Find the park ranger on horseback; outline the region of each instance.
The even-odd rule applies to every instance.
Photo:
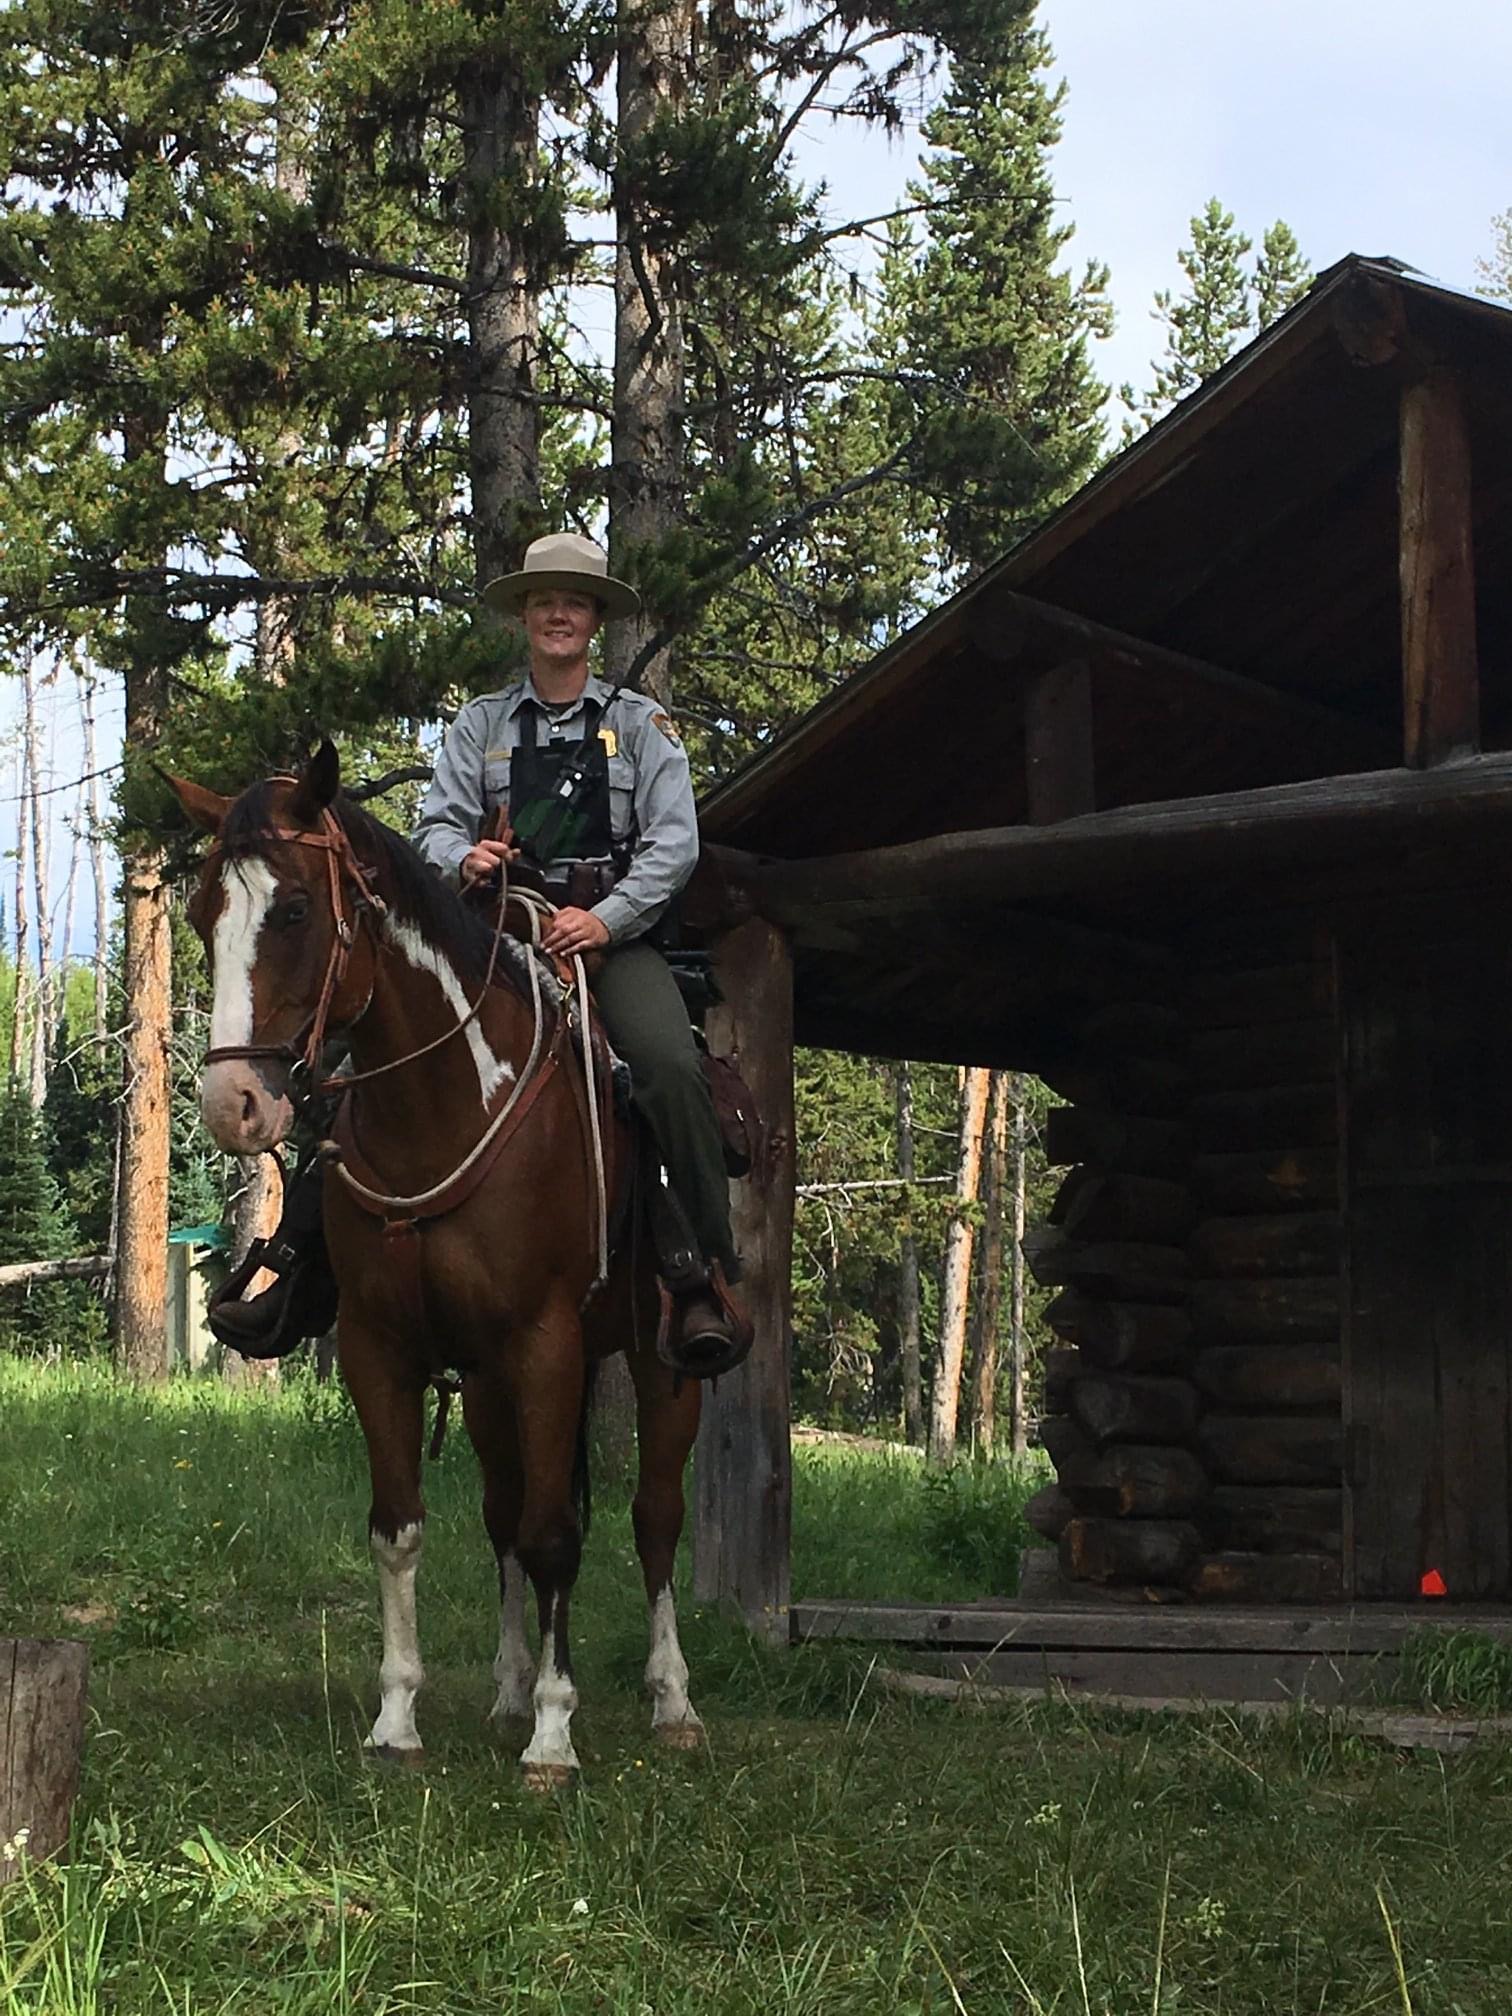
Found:
[[[672,720],[653,697],[606,685],[589,671],[589,648],[605,617],[632,614],[640,607],[635,589],[609,575],[603,549],[580,535],[559,533],[533,542],[520,570],[485,587],[486,604],[524,619],[530,675],[464,706],[449,731],[421,809],[414,843],[431,866],[462,891],[521,868],[558,907],[541,936],[545,951],[558,956],[600,955],[593,991],[611,1042],[630,1069],[633,1102],[652,1133],[664,1174],[657,1237],[660,1266],[674,1302],[667,1350],[676,1367],[699,1377],[724,1370],[745,1354],[751,1332],[727,1291],[739,1272],[729,1221],[728,1184],[718,1124],[681,994],[651,935],[696,865],[699,845],[689,764]],[[224,1342],[249,1355],[279,1355],[331,1319],[316,1215],[294,1185],[280,1230],[252,1256],[278,1272],[274,1286],[248,1301],[235,1298],[254,1270],[241,1268],[211,1311],[212,1327]]]

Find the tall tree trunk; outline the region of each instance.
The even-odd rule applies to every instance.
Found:
[[[931,1462],[941,1464],[952,1460],[955,1450],[974,1238],[972,1223],[964,1208],[957,1208],[947,1235],[937,1363],[932,1395],[928,1454]],[[958,1207],[969,1207],[976,1202],[980,1181],[984,1127],[990,1075],[987,1069],[973,1066],[962,1074],[957,1191]]]
[[[610,552],[615,572],[637,575],[639,550],[662,540],[678,523],[683,487],[684,333],[677,257],[647,242],[644,202],[627,161],[649,127],[680,102],[691,58],[692,0],[620,0],[617,77],[619,161],[615,192],[617,235],[614,387],[609,488]],[[605,658],[611,679],[625,676],[642,648],[661,626],[663,614],[650,598],[640,616],[609,625]],[[672,705],[672,652],[664,647],[644,667],[639,684],[668,707]]]
[[[66,999],[76,908],[81,833],[85,814],[85,787],[80,784],[74,817],[70,824],[70,842],[61,936],[57,955],[55,984],[51,1008],[49,1036],[55,1042],[63,1026],[67,1004]]]
[[[1010,1271],[1010,1389],[1011,1445],[1015,1458],[1027,1454],[1026,1368],[1025,1355],[1025,1301],[1026,1277],[1023,1244],[1026,1215],[1027,1161],[1027,1100],[1023,1075],[1014,1073],[1011,1080],[1012,1119],[1010,1134],[1010,1184],[1012,1193]]]
[[[904,1233],[900,1243],[898,1313],[904,1435],[909,1444],[916,1447],[923,1442],[922,1386],[920,1344],[920,1291],[917,1241],[911,1229]],[[912,1072],[909,1063],[899,1063],[896,1074],[897,1128],[897,1163],[899,1178],[911,1184],[915,1175],[915,1155]]]
[[[101,811],[94,714],[95,676],[76,664],[81,712],[87,793],[88,840],[93,882],[95,921],[93,961],[94,993],[94,1036],[101,1043],[107,1035],[108,997],[108,879],[105,840]]]
[[[28,1052],[27,1044],[32,980],[29,959],[28,861],[27,814],[30,771],[24,738],[16,761],[17,793],[16,875],[14,893],[14,992],[8,1081],[13,1088],[21,1085]]]
[[[125,1038],[115,1282],[115,1351],[118,1368],[136,1379],[159,1379],[167,1376],[167,1236],[169,1219],[171,1043],[172,1026],[170,896],[164,849],[152,839],[138,835],[124,847],[122,913]],[[128,598],[123,653],[125,746],[139,760],[150,757],[159,740],[167,702],[169,642],[161,616],[138,598]],[[167,417],[150,409],[129,415],[124,426],[126,460],[163,459]],[[148,353],[161,346],[161,330],[146,331],[138,347]]]
[[[38,965],[35,1008],[31,1026],[29,1089],[31,1104],[40,1110],[46,1097],[48,1040],[50,1029],[54,981],[49,876],[49,836],[43,814],[41,745],[38,731],[35,678],[29,664],[23,673],[24,725],[28,777],[27,804],[20,812],[28,819],[36,906]]]
[[[998,1068],[990,1073],[985,1192],[980,1295],[973,1315],[974,1377],[973,1443],[978,1452],[990,1456],[994,1447],[998,1356],[998,1336],[1002,1294],[1005,1210],[1007,1203],[1011,1074]]]
[[[500,192],[508,192],[508,208],[518,216],[535,179],[541,99],[524,89],[517,65],[498,61],[483,66],[465,83],[461,93],[463,172],[468,195],[469,461],[477,587],[519,565],[522,534],[539,513],[539,412],[534,402],[539,351],[540,280],[521,230],[500,224]]]

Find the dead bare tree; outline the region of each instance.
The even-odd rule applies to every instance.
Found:
[[[37,974],[35,1001],[30,1034],[29,1093],[32,1104],[40,1110],[46,1095],[48,1037],[50,1029],[54,983],[49,875],[49,838],[43,812],[43,769],[37,719],[37,681],[29,663],[22,675],[27,780],[27,803],[21,810],[29,825],[33,884],[36,904]]]
[[[76,660],[75,667],[81,710],[87,798],[87,832],[93,882],[95,921],[93,961],[94,987],[94,1034],[97,1041],[105,1041],[107,1031],[108,989],[108,886],[103,825],[101,816],[99,770],[97,757],[94,710],[96,683],[93,673]]]
[[[1026,1275],[1023,1249],[1026,1215],[1027,1165],[1027,1102],[1024,1075],[1015,1073],[1011,1079],[1010,1186],[1012,1194],[1010,1268],[1010,1314],[1009,1333],[1011,1445],[1015,1458],[1027,1454],[1025,1328]]]
[[[14,934],[14,992],[8,1080],[13,1087],[21,1084],[26,1056],[31,994],[31,972],[29,946],[27,803],[30,776],[24,739],[16,753],[17,811],[13,928]]]

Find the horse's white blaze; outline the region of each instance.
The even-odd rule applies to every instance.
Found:
[[[382,1616],[383,1650],[379,1676],[381,1695],[380,1711],[367,1742],[368,1747],[418,1751],[422,1747],[414,1715],[414,1703],[423,1681],[416,1614],[415,1585],[423,1538],[423,1524],[414,1521],[402,1527],[392,1542],[375,1533],[371,1539],[371,1553],[378,1570]]]
[[[415,969],[431,975],[438,982],[447,1001],[460,1022],[469,1014],[472,1004],[454,967],[408,922],[391,914],[386,926],[390,942]],[[464,1033],[478,1071],[481,1101],[486,1106],[499,1086],[515,1077],[513,1065],[496,1057],[476,1019],[467,1022]]]
[[[210,1048],[247,1045],[252,1039],[254,1020],[253,975],[258,935],[276,894],[276,877],[267,863],[254,857],[227,865],[221,877],[222,907],[212,933],[214,980],[210,1030]]]
[[[498,1691],[490,1715],[497,1720],[531,1715],[535,1668],[526,1633],[526,1605],[527,1579],[516,1555],[511,1551],[503,1557],[500,1629],[498,1649],[492,1670]]]
[[[702,1728],[701,1720],[689,1700],[687,1688],[689,1670],[678,1637],[674,1598],[671,1586],[664,1586],[653,1599],[651,1610],[650,1650],[644,1678],[653,1702],[653,1728]]]
[[[575,1771],[579,1764],[571,1741],[570,1722],[579,1700],[570,1673],[559,1669],[556,1662],[556,1602],[554,1598],[544,1632],[540,1665],[533,1692],[535,1721],[531,1740],[519,1758],[522,1766],[551,1766]]]

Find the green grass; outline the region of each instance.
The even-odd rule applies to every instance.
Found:
[[[1482,1715],[1505,1714],[1512,1710],[1512,1647],[1477,1630],[1426,1627],[1413,1633],[1404,1646],[1396,1692],[1434,1710]]]
[[[149,1395],[115,1389],[95,1373],[0,1364],[0,1632],[81,1634],[92,1642],[91,1731],[72,1862],[0,1890],[0,2012],[54,2016],[274,2016],[274,2012],[561,2012],[561,2016],[1056,2012],[1058,2016],[1276,2016],[1276,2011],[1498,2016],[1512,2006],[1512,1786],[1502,1751],[1419,1757],[1371,1747],[1318,1718],[1250,1731],[1221,1716],[1180,1725],[1044,1705],[990,1714],[902,1701],[883,1692],[868,1654],[763,1653],[722,1618],[684,1606],[684,1638],[711,1744],[705,1757],[664,1756],[651,1746],[638,1686],[645,1637],[625,1511],[605,1486],[575,1609],[583,1783],[573,1796],[534,1801],[483,1721],[496,1616],[470,1458],[459,1436],[427,1477],[433,1514],[421,1579],[428,1769],[398,1774],[366,1765],[359,1746],[375,1705],[376,1608],[363,1537],[366,1489],[360,1441],[341,1406],[308,1388],[267,1397],[188,1385]],[[1011,1559],[1024,1480],[988,1474],[932,1489],[905,1460],[798,1452],[796,1579],[813,1593],[985,1593],[963,1561]]]

